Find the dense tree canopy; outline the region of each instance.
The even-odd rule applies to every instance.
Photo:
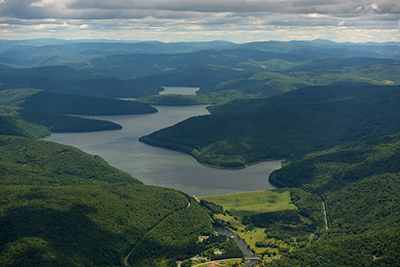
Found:
[[[140,140],[149,144],[182,151],[192,155],[201,163],[226,167],[242,167],[257,161],[272,158],[287,158],[293,154],[297,155],[330,147],[368,135],[396,130],[400,125],[399,95],[400,91],[399,86],[377,86],[342,84],[336,84],[331,86],[321,87],[310,87],[301,89],[279,96],[258,102],[259,108],[251,111],[239,106],[244,112],[232,114],[227,110],[234,110],[240,101],[228,106],[223,114],[210,115],[190,118],[171,127],[163,129],[141,138]]]
[[[2,193],[0,197],[0,266],[30,265],[51,266],[57,265],[66,266],[120,266],[123,258],[136,246],[135,250],[129,260],[139,263],[149,258],[156,259],[175,258],[179,255],[184,258],[200,252],[207,248],[197,245],[198,236],[213,235],[209,215],[198,203],[181,192],[170,189],[152,186],[146,186],[126,173],[110,166],[101,158],[84,153],[75,148],[48,142],[9,136],[0,136],[0,189]]]
[[[348,144],[328,150],[306,155],[287,162],[282,168],[271,175],[270,181],[282,186],[299,187],[323,198],[326,204],[329,230],[314,245],[287,255],[272,264],[274,266],[310,265],[323,266],[396,266],[399,256],[399,234],[400,226],[399,222],[400,210],[398,205],[400,185],[399,165],[400,133],[395,134],[370,137]]]

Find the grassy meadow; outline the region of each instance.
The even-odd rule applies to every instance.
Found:
[[[282,254],[300,247],[305,247],[308,243],[310,234],[316,229],[310,228],[315,220],[313,215],[306,218],[298,214],[299,210],[308,210],[310,214],[316,212],[317,216],[322,216],[322,210],[314,210],[314,205],[320,205],[320,200],[311,198],[309,194],[299,189],[278,189],[280,190],[262,191],[258,191],[202,197],[198,200],[204,200],[223,207],[224,214],[214,214],[215,223],[221,223],[234,229],[237,235],[247,243],[252,251],[260,257],[263,263],[268,262],[275,258],[279,258]],[[264,221],[266,213],[268,218],[274,218],[274,223]],[[297,223],[292,219],[298,217]],[[301,203],[293,200],[301,199]]]
[[[265,191],[258,191],[241,193],[229,194],[213,196],[209,196],[200,198],[214,203],[223,206],[224,210],[228,210],[232,215],[242,218],[244,215],[251,216],[251,215],[282,210],[296,209],[297,207],[291,203],[290,190],[286,189],[279,189],[281,190]]]

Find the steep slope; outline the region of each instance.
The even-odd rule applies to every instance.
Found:
[[[400,209],[398,205],[400,198],[399,192],[400,188],[400,133],[370,137],[325,151],[309,154],[285,163],[281,169],[271,174],[270,181],[280,186],[299,187],[309,192],[321,196],[326,205],[329,229],[314,245],[287,255],[272,264],[272,266],[392,266],[398,265],[399,251]]]
[[[6,135],[21,136],[36,139],[50,135],[51,131],[47,127],[24,120],[14,116],[10,116],[1,114],[0,117],[0,126],[1,124],[0,133],[2,135]],[[0,109],[1,111],[1,106]]]
[[[193,156],[201,163],[227,167],[242,167],[259,160],[274,158],[284,158],[294,154],[301,154],[326,148],[370,134],[393,130],[400,125],[400,86],[356,86],[348,84],[337,84],[332,86],[322,87],[312,87],[296,90],[275,98],[267,99],[265,105],[255,110],[231,115],[212,115],[191,118],[168,128],[153,133],[139,140],[148,144],[183,151]]]
[[[0,136],[0,191],[0,266],[121,266],[123,258],[137,245],[136,253],[129,260],[139,264],[143,261],[149,260],[159,263],[170,258],[183,257],[201,252],[203,248],[201,244],[197,244],[198,236],[213,234],[208,214],[197,203],[183,193],[174,190],[151,186],[146,186],[126,173],[112,167],[99,157],[86,154],[72,147],[48,142],[9,136]],[[150,238],[145,242],[139,242],[144,238]]]
[[[33,110],[15,107],[5,106],[0,106],[0,117],[3,123],[0,129],[0,134],[5,135],[9,135],[22,136],[37,139],[51,134],[51,132],[88,132],[93,131],[116,130],[123,129],[120,125],[107,121],[88,119],[65,115],[52,112],[37,110]]]

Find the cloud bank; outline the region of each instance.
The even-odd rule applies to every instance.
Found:
[[[4,38],[18,39],[38,37],[75,38],[98,38],[171,41],[212,40],[221,39],[239,42],[262,40],[280,40],[324,38],[339,41],[400,41],[400,1],[394,0],[288,0],[112,0],[0,0],[0,31]]]

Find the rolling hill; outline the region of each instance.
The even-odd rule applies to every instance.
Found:
[[[280,186],[298,187],[321,197],[326,204],[328,223],[328,230],[312,245],[288,254],[267,266],[310,266],[392,266],[397,265],[399,256],[399,231],[400,227],[399,218],[400,210],[397,204],[399,200],[399,152],[400,136],[398,132],[393,134],[373,136],[327,150],[305,155],[286,162],[281,169],[271,174],[270,181]]]
[[[49,135],[53,132],[86,132],[95,131],[116,130],[123,129],[120,125],[107,121],[88,119],[65,115],[47,111],[35,110],[31,110],[22,108],[6,106],[0,106],[0,116],[2,123],[0,129],[0,135],[10,135],[21,136],[36,139],[44,137]]]
[[[0,91],[0,105],[16,106],[31,109],[49,111],[63,114],[86,115],[128,115],[153,113],[157,112],[157,109],[147,104],[140,103],[135,101],[127,101],[109,98],[91,97],[67,94],[55,93],[40,90],[28,89],[15,89],[13,90],[6,90]]]
[[[72,147],[48,142],[9,136],[0,136],[1,193],[0,200],[0,264],[4,266],[29,265],[52,266],[121,266],[123,258],[136,246],[128,262],[135,262],[135,266],[147,265],[148,261],[153,262],[150,266],[166,266],[166,261],[170,259],[174,262],[176,258],[189,256],[209,248],[204,244],[198,243],[198,237],[213,234],[208,214],[197,202],[180,192],[170,189],[144,185],[129,175],[108,165],[101,157],[86,154]]]
[[[18,41],[0,40],[0,106],[0,130],[0,266],[122,266],[124,257],[131,266],[176,267],[176,261],[221,249],[224,256],[227,238],[214,236],[208,212],[194,199],[179,191],[146,185],[127,174],[108,165],[101,157],[86,154],[75,148],[35,139],[57,132],[116,130],[122,127],[109,122],[79,118],[64,114],[126,114],[156,112],[147,104],[108,99],[142,97],[139,101],[164,105],[220,104],[209,108],[211,115],[194,117],[141,138],[144,143],[188,153],[204,164],[228,168],[244,167],[255,162],[275,158],[286,159],[280,169],[272,173],[269,181],[279,187],[290,187],[291,204],[295,204],[299,212],[251,214],[246,210],[247,223],[268,229],[270,238],[277,229],[296,234],[289,237],[281,258],[268,264],[261,262],[258,266],[397,266],[400,255],[399,187],[400,135],[400,45],[396,43],[340,44],[324,40],[235,44],[227,42],[192,43],[130,42],[43,39]],[[177,86],[200,86],[199,94],[194,96],[157,96],[163,85]],[[292,223],[304,226],[301,247],[291,240],[299,233]],[[282,219],[294,217],[294,222]],[[271,244],[263,242],[262,249]]]
[[[400,91],[398,86],[376,86],[344,84],[338,84],[324,87],[309,87],[293,91],[277,97],[264,100],[266,104],[255,110],[231,115],[227,114],[194,117],[170,127],[163,129],[141,138],[140,141],[153,145],[185,152],[193,156],[201,163],[211,165],[227,167],[242,167],[260,160],[275,158],[283,158],[331,147],[360,137],[397,129],[400,125],[400,108],[399,98]]]
[[[67,66],[45,66],[47,67],[24,68],[3,68],[0,72],[0,82],[9,85],[3,89],[0,85],[0,90],[16,88],[32,88],[50,91],[52,92],[102,97],[110,97],[131,98],[155,94],[162,90],[159,86],[154,86],[133,80],[122,80],[110,75],[96,72],[88,68],[83,69]]]

